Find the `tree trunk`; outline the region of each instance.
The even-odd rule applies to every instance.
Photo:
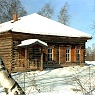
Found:
[[[4,64],[2,60],[2,58],[0,58],[0,82],[2,87],[4,88],[6,95],[27,95],[25,93],[19,85],[12,77],[9,73]]]

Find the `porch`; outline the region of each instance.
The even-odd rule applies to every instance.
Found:
[[[37,60],[34,60],[30,61],[27,59],[16,59],[18,60],[13,60],[12,63],[13,63],[12,66],[12,72],[18,72],[16,71],[20,72],[18,71],[24,71],[37,70],[42,70],[43,69],[41,65],[41,62]]]
[[[12,71],[22,71],[37,70],[43,70],[43,48],[47,48],[47,44],[46,43],[41,41],[37,39],[28,39],[30,40],[25,40],[21,42],[22,43],[18,45],[18,54],[19,54],[17,59],[12,60]]]

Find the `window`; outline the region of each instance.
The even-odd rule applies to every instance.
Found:
[[[32,61],[34,59],[40,59],[40,54],[41,56],[39,48],[29,48],[29,60]]]
[[[66,49],[66,61],[69,62],[70,60],[70,49],[68,49],[70,48]]]
[[[80,60],[80,49],[76,49],[76,61],[79,62]]]
[[[50,47],[48,50],[48,61],[52,61],[52,49]]]

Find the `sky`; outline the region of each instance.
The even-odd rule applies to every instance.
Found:
[[[23,6],[27,12],[28,14],[37,13],[40,9],[41,11],[42,6],[43,8],[46,3],[50,3],[54,8],[54,14],[51,19],[57,21],[58,21],[57,17],[61,8],[63,7],[66,2],[68,3],[69,7],[68,11],[70,16],[70,27],[74,28],[81,31],[85,32],[91,35],[92,35],[93,39],[92,37],[92,40],[87,41],[86,46],[86,47],[90,47],[88,46],[92,47],[92,44],[95,43],[95,31],[93,28],[92,30],[93,24],[93,23],[95,20],[95,0],[21,0],[21,2]]]

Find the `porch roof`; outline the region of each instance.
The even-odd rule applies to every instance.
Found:
[[[32,45],[30,46],[32,46],[37,44],[45,47],[48,47],[47,43],[44,42],[38,39],[27,39],[29,40],[25,40],[20,43],[22,44],[17,45],[21,47]]]

